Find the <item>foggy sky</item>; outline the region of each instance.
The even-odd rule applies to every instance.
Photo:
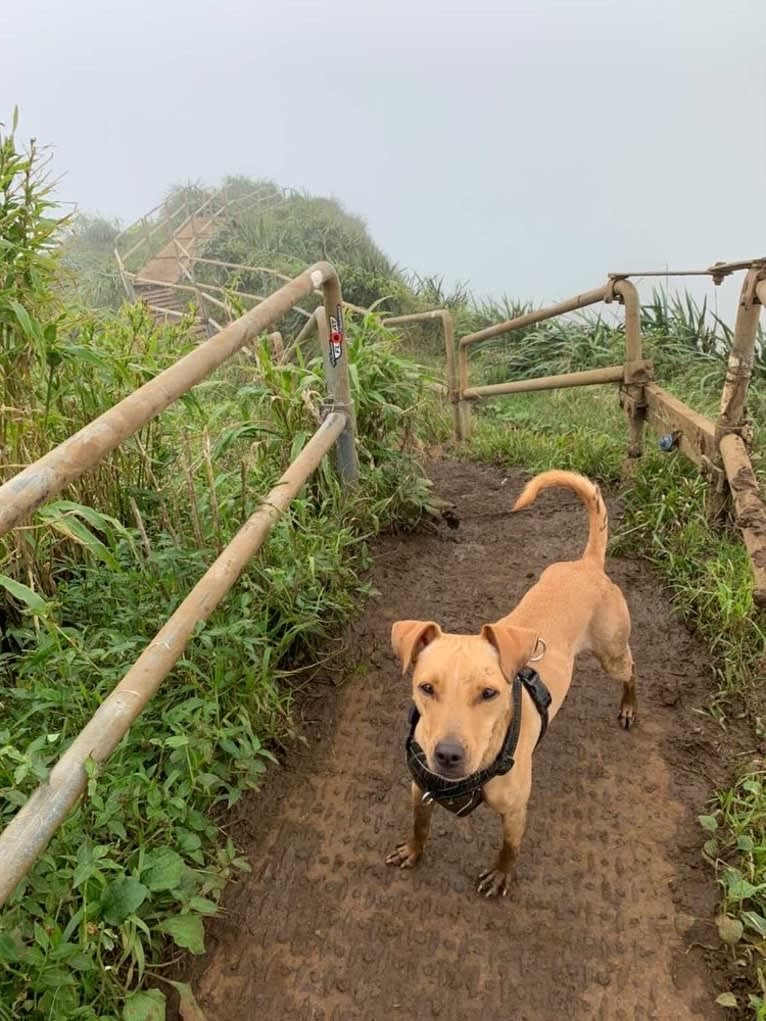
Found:
[[[225,175],[241,173],[336,197],[366,220],[375,239],[396,262],[417,271],[468,281],[476,291],[540,300],[565,297],[600,284],[608,270],[703,267],[716,260],[766,255],[766,0],[480,0],[473,6],[448,0],[186,1],[4,0],[0,6],[0,120],[9,121],[14,103],[21,108],[20,134],[54,145],[60,196],[90,210],[128,222],[161,200],[169,185],[193,179],[215,184]]]

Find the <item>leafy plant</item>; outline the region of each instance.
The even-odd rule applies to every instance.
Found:
[[[0,131],[0,382],[4,397],[0,411],[0,444],[6,445],[9,418],[18,419],[25,411],[25,375],[33,369],[46,364],[56,340],[56,322],[53,318],[41,327],[38,316],[48,312],[52,300],[51,285],[57,269],[56,241],[68,218],[53,216],[54,204],[47,155],[33,140],[25,151],[17,144],[18,113],[14,110],[10,132]]]

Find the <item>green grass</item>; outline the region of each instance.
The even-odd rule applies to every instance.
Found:
[[[535,393],[495,399],[474,414],[471,442],[466,452],[485,461],[524,466],[532,473],[556,467],[581,471],[604,481],[618,480],[625,449],[625,427],[623,414],[617,403],[616,391],[610,389],[584,388],[577,391],[557,391],[551,394]]]

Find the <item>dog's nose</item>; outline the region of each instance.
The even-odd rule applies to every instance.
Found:
[[[457,740],[451,739],[445,739],[437,744],[435,748],[435,757],[439,766],[446,771],[453,772],[457,772],[464,762],[465,756],[465,752],[463,747]]]

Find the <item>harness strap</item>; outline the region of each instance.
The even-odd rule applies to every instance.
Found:
[[[550,692],[535,669],[524,667],[517,675],[530,695],[541,718],[541,727],[536,746],[541,741],[547,730],[549,723],[549,710],[552,700]]]

